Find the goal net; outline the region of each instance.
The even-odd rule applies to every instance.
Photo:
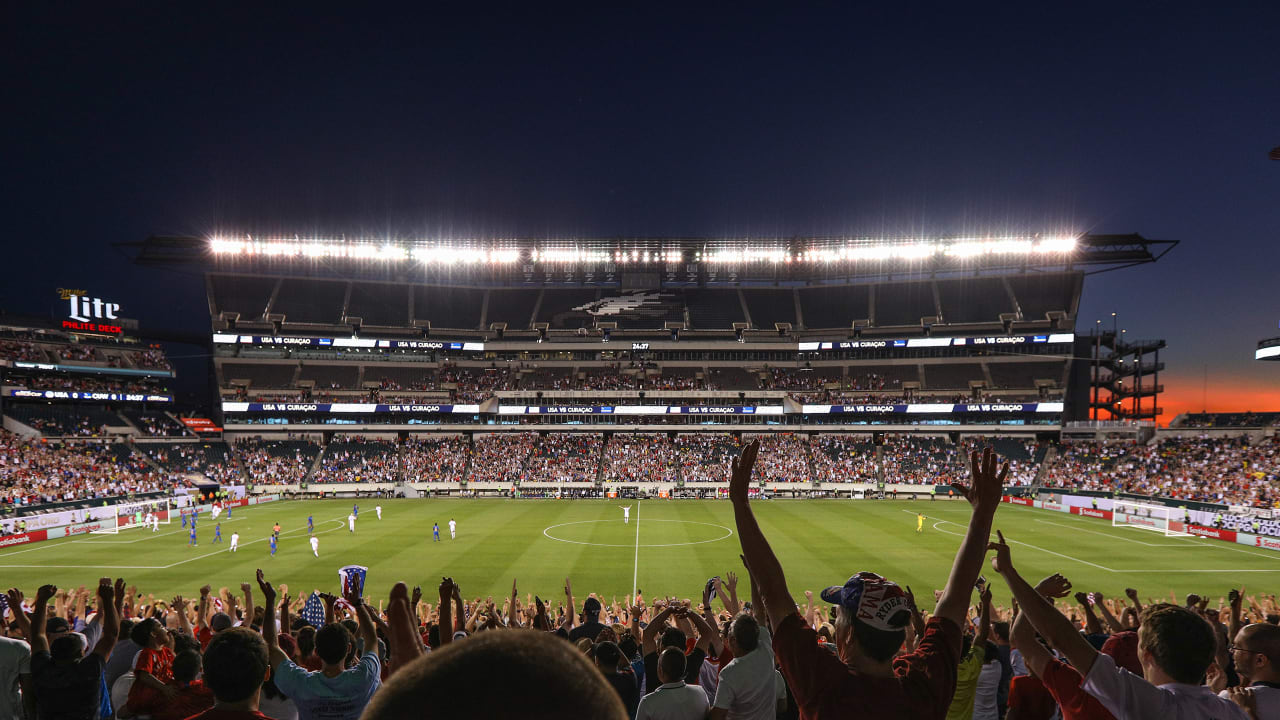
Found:
[[[102,523],[102,529],[90,530],[91,534],[117,534],[123,529],[150,526],[153,521],[159,525],[170,525],[178,511],[170,496],[143,501],[123,503],[97,509],[94,514],[94,518]]]
[[[1189,536],[1181,509],[1160,505],[1153,505],[1130,501],[1114,500],[1112,518],[1113,526],[1124,526],[1161,532],[1166,536],[1185,537]]]

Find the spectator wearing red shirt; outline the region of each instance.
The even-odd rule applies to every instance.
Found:
[[[213,693],[198,677],[202,663],[200,654],[191,649],[176,655],[173,662],[173,680],[171,684],[177,694],[170,700],[159,704],[152,713],[152,720],[181,720],[214,707],[215,699]]]
[[[757,522],[748,502],[751,473],[760,445],[754,440],[733,463],[730,490],[743,557],[759,595],[753,602],[763,602],[774,630],[773,646],[783,674],[795,696],[802,718],[844,717],[853,711],[882,720],[889,718],[944,718],[954,692],[961,647],[961,623],[965,618],[969,594],[979,574],[1008,466],[997,470],[997,458],[991,450],[971,453],[972,487],[955,484],[956,490],[973,504],[973,515],[945,588],[914,652],[896,656],[905,640],[905,628],[911,621],[910,602],[899,586],[873,573],[858,573],[841,587],[827,588],[822,598],[837,605],[835,637],[839,658],[818,646],[816,633],[796,611],[797,605],[787,589],[784,571]]]
[[[170,638],[163,624],[152,617],[135,624],[131,632],[132,641],[143,648],[139,653],[134,666],[135,680],[130,689],[127,709],[130,714],[150,714],[162,703],[173,701],[178,692],[168,684],[173,679],[172,666],[175,652],[169,647]]]
[[[1004,720],[1052,720],[1057,712],[1057,702],[1038,677],[1031,675],[1017,676],[1011,679],[1008,702],[1008,710]]]

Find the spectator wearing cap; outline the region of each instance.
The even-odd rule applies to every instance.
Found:
[[[617,644],[611,641],[604,641],[594,645],[593,654],[596,667],[603,674],[606,681],[618,694],[630,718],[634,718],[639,700],[639,691],[636,678],[628,663],[623,664],[623,655]],[[620,667],[625,667],[625,671],[620,671]]]
[[[1257,709],[1257,718],[1280,718],[1280,627],[1265,623],[1256,623],[1246,626],[1238,631],[1231,648],[1235,667],[1242,681],[1242,687],[1250,695]],[[1230,698],[1233,690],[1239,693],[1242,689],[1230,689],[1221,691],[1220,696]]]
[[[759,444],[752,441],[734,462],[729,489],[743,556],[774,630],[773,649],[804,720],[846,716],[856,707],[859,714],[877,718],[943,719],[953,696],[962,641],[961,624],[965,618],[969,596],[980,571],[1009,466],[998,469],[994,452],[971,453],[972,487],[953,485],[973,506],[973,514],[933,616],[926,622],[915,651],[899,655],[912,615],[906,595],[899,586],[874,573],[857,573],[841,587],[827,589],[822,598],[836,605],[835,637],[838,657],[819,646],[817,634],[797,611],[782,567],[751,510],[748,490]]]
[[[714,702],[710,714],[711,720],[772,720],[786,709],[786,686],[775,667],[770,634],[751,614],[740,614],[732,622],[727,640],[734,657],[721,669]]]
[[[602,607],[600,601],[594,597],[588,597],[582,607],[583,623],[569,632],[570,640],[575,642],[580,639],[585,638],[595,641],[600,632],[607,627],[598,620]]]
[[[1098,652],[1078,631],[1072,622],[1060,613],[1045,596],[1062,597],[1069,591],[1070,583],[1062,579],[1061,593],[1039,591],[1027,583],[1013,567],[1010,548],[1001,533],[998,541],[989,545],[997,552],[992,565],[1005,579],[1028,622],[1083,675],[1083,689],[1117,718],[1138,720],[1176,718],[1180,720],[1246,720],[1246,713],[1230,699],[1221,698],[1202,683],[1215,655],[1217,639],[1209,623],[1189,609],[1169,604],[1154,604],[1144,608],[1138,632],[1138,653],[1143,672],[1142,677],[1119,667],[1110,656]]]
[[[684,680],[686,665],[684,652],[676,648],[665,648],[658,658],[657,671],[661,685],[640,700],[635,720],[703,720],[707,715],[709,705],[706,693],[700,686],[687,684]]]

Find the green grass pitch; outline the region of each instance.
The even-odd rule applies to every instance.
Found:
[[[368,566],[367,596],[384,599],[395,580],[424,586],[424,599],[433,603],[440,576],[453,576],[467,597],[509,595],[512,579],[518,579],[520,598],[531,592],[554,601],[563,599],[563,578],[571,577],[578,602],[590,592],[621,599],[637,584],[647,599],[659,595],[697,596],[707,578],[734,570],[743,576],[731,505],[726,501],[382,500],[383,520],[376,519],[374,499],[362,499],[355,534],[345,528],[352,501],[292,501],[235,509],[232,521],[222,523],[223,545],[212,544],[214,524],[206,514],[199,523],[199,546],[187,547],[187,531],[177,523],[162,526],[159,533],[138,529],[41,543],[0,551],[0,583],[33,592],[38,583],[52,582],[62,587],[90,585],[101,575],[121,576],[139,589],[167,599],[177,592],[192,598],[204,583],[236,589],[262,567],[271,581],[288,583],[294,597],[317,589],[337,590],[337,568],[351,563]],[[994,523],[1013,543],[1014,564],[1031,580],[1060,571],[1080,590],[1099,590],[1116,597],[1129,585],[1146,598],[1198,592],[1216,598],[1242,583],[1250,593],[1276,592],[1280,554],[1212,540],[1176,538],[1061,513],[1003,505]],[[911,587],[928,607],[932,591],[944,583],[970,511],[963,501],[894,501],[776,500],[754,502],[755,513],[783,564],[794,596],[803,602],[803,592],[841,583],[855,571],[872,570]],[[315,516],[320,558],[312,557],[305,527],[308,514]],[[277,556],[270,557],[267,538],[276,520],[284,528]],[[226,552],[232,530],[242,535],[238,553]],[[1009,602],[1002,581],[994,582],[997,602]],[[916,510],[928,516],[922,533],[916,533]],[[449,539],[447,520],[458,521],[458,539]],[[442,541],[431,542],[432,522],[440,523]],[[623,524],[622,504],[632,505],[630,524]]]

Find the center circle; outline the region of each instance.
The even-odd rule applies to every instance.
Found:
[[[674,543],[640,543],[638,547],[647,548],[685,546],[717,542],[731,537],[734,533],[731,529],[719,524],[695,521],[677,520],[646,519],[644,523],[678,523],[703,526],[723,531],[722,535],[708,539]],[[620,547],[633,548],[638,546],[635,542],[627,543],[601,543],[575,540],[559,537],[551,532],[556,529],[569,526],[599,523],[615,523],[623,521],[615,519],[593,520],[576,521],[558,524],[547,527],[543,531],[544,536],[552,540],[574,544],[602,547]]]

